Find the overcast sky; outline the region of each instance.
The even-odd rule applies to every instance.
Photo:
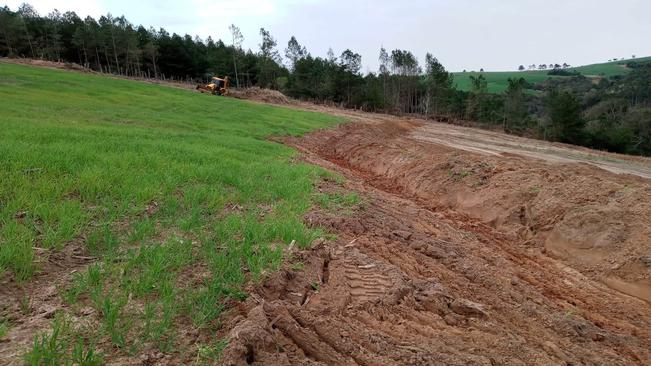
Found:
[[[473,70],[514,70],[521,64],[566,62],[575,65],[602,62],[614,57],[651,56],[651,0],[409,0],[187,0],[183,1],[123,0],[28,0],[43,16],[56,8],[62,11],[73,10],[82,17],[89,15],[97,17],[103,14],[124,15],[133,23],[165,28],[171,33],[198,35],[205,38],[229,40],[228,25],[234,23],[243,30],[246,48],[256,49],[259,42],[259,27],[266,27],[278,41],[281,55],[292,34],[315,56],[324,56],[330,46],[338,56],[344,49],[349,48],[363,56],[364,71],[376,70],[379,47],[409,49],[422,61],[426,52],[432,52],[450,71]],[[3,1],[14,11],[22,1]]]

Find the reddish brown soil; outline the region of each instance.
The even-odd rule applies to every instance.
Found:
[[[235,98],[239,99],[243,99],[265,103],[277,104],[282,105],[286,105],[295,103],[295,102],[277,90],[265,89],[257,87],[250,87],[252,88],[238,89],[232,89],[229,91],[229,95]]]
[[[73,274],[85,268],[94,258],[88,256],[83,249],[83,243],[76,242],[67,246],[60,252],[52,252],[44,250],[37,253],[39,265],[42,269],[36,276],[27,283],[19,284],[10,276],[5,276],[0,282],[0,319],[8,321],[12,324],[8,338],[0,339],[0,365],[23,365],[22,357],[26,350],[33,344],[35,334],[49,329],[55,315],[56,311],[68,308],[59,294],[59,289],[70,282]]]
[[[330,181],[320,188],[327,191],[352,190],[363,196],[363,203],[350,214],[317,210],[305,217],[310,224],[328,226],[338,238],[297,256],[306,268],[298,272],[288,267],[254,290],[250,299],[235,311],[227,327],[229,342],[222,361],[226,365],[564,365],[643,365],[651,363],[650,247],[651,187],[648,180],[632,175],[617,175],[591,165],[541,160],[514,154],[483,154],[425,141],[417,137],[432,128],[427,122],[378,116],[285,142],[300,149],[307,161],[341,173],[349,179],[343,188]],[[649,160],[621,158],[623,163],[646,165]],[[594,153],[614,161],[621,157]]]

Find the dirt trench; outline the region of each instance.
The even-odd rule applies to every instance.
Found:
[[[347,176],[344,186],[332,181],[324,182],[319,189],[326,192],[357,192],[363,199],[350,213],[317,209],[304,218],[311,225],[328,227],[338,238],[333,242],[323,242],[293,258],[305,267],[288,266],[251,291],[252,296],[232,312],[225,334],[229,340],[222,362],[227,365],[645,365],[651,363],[651,306],[645,296],[651,262],[645,255],[649,253],[649,181],[638,177],[617,175],[592,166],[534,160],[529,157],[487,155],[415,139],[427,127],[423,121],[373,119],[284,141],[300,150],[305,160]]]

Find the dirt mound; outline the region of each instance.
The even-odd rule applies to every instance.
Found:
[[[480,154],[425,142],[414,138],[426,125],[419,121],[402,121],[371,124],[351,124],[335,130],[321,131],[295,143],[317,153],[338,164],[360,172],[371,184],[416,199],[431,209],[451,208],[499,229],[529,247],[566,260],[585,274],[609,284],[623,282],[635,286],[616,286],[620,290],[651,302],[651,267],[643,260],[651,254],[651,190],[651,181],[629,175],[616,175],[586,164],[550,163],[515,155],[504,156]]]
[[[5,62],[43,67],[58,69],[88,72],[92,72],[92,70],[87,69],[80,65],[75,63],[62,62],[58,62],[36,59],[9,58],[2,58],[1,61]]]
[[[337,234],[336,242],[318,244],[315,249],[297,255],[294,260],[305,267],[288,266],[258,287],[251,290],[252,296],[236,310],[227,324],[229,344],[222,360],[223,365],[562,365],[596,364],[613,365],[644,364],[651,358],[650,343],[651,309],[640,300],[622,295],[540,253],[531,253],[497,230],[448,209],[433,211],[413,201],[368,186],[364,176],[310,155],[308,160],[347,175],[346,188],[360,193],[363,202],[350,215],[317,209],[306,217],[307,223],[326,227]],[[345,189],[328,181],[319,189],[335,193]]]
[[[649,181],[638,177],[613,174],[593,166],[536,160],[518,155],[487,154],[455,149],[448,145],[427,143],[414,138],[426,125],[423,121],[384,119],[380,122],[350,124],[286,141],[304,152],[308,161],[342,173],[349,179],[346,187],[363,195],[363,203],[351,214],[316,211],[306,217],[306,222],[326,227],[337,234],[337,242],[321,246],[296,258],[306,266],[300,272],[289,267],[257,288],[230,323],[229,342],[224,361],[226,365],[319,365],[323,364],[496,365],[646,364],[649,359],[651,307],[643,301],[651,261],[647,217],[651,217]],[[330,183],[320,189],[334,192],[342,188]]]
[[[233,97],[240,99],[244,99],[267,103],[284,105],[293,104],[291,100],[286,96],[279,91],[270,89],[266,89],[257,87],[250,87],[252,88],[240,89],[233,89],[229,90],[229,94]]]

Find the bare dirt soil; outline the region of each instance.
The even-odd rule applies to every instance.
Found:
[[[229,95],[238,99],[243,99],[260,102],[273,104],[286,105],[291,104],[295,102],[277,90],[265,89],[257,87],[250,87],[252,88],[238,89],[229,89]]]
[[[649,159],[620,156],[424,121],[352,112],[326,110],[348,116],[357,122],[284,141],[300,150],[305,160],[345,175],[346,183],[325,182],[319,189],[326,192],[359,192],[363,202],[348,213],[317,209],[306,217],[307,223],[329,227],[338,238],[295,256],[304,267],[289,266],[252,290],[252,296],[233,311],[225,332],[230,342],[222,362],[227,365],[645,365],[651,363],[651,211],[651,181],[646,179],[651,164]]]
[[[67,70],[81,72],[93,72],[76,63],[60,62],[50,61],[37,59],[19,58],[8,58],[2,57],[0,61],[10,63],[42,67],[54,69]]]
[[[35,334],[49,329],[57,311],[68,307],[60,296],[59,290],[71,281],[73,274],[86,267],[94,258],[88,257],[83,248],[83,243],[76,242],[66,246],[61,252],[52,252],[44,250],[39,254],[42,271],[26,284],[19,284],[8,275],[0,281],[0,319],[11,322],[12,326],[10,336],[0,340],[0,365],[20,365],[24,364],[22,356],[33,343]]]

